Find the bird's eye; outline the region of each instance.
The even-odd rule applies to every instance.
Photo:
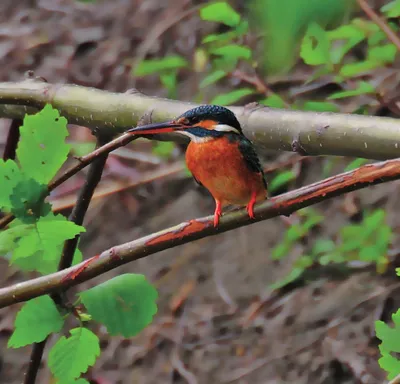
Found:
[[[198,116],[193,116],[190,120],[190,122],[192,125],[195,124],[199,123],[200,120]]]

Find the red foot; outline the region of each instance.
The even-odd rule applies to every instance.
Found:
[[[100,255],[96,255],[92,257],[83,262],[81,266],[75,270],[74,270],[65,276],[62,280],[62,281],[73,280],[81,273],[94,261],[98,259]]]
[[[247,208],[247,210],[249,217],[253,219],[255,218],[254,211],[254,206],[256,202],[256,198],[257,196],[255,192],[253,192],[251,196],[251,198],[246,208]]]
[[[214,214],[214,227],[218,227],[219,223],[219,219],[222,214],[222,206],[220,201],[216,200],[216,206]]]

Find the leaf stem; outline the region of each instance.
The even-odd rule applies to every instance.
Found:
[[[78,225],[82,225],[92,197],[97,186],[100,180],[108,157],[108,153],[103,153],[96,157],[90,167],[84,184],[78,196],[77,202],[72,211],[69,220]],[[50,336],[41,342],[33,344],[30,361],[25,379],[24,384],[35,384],[37,375],[47,340]],[[72,265],[74,255],[80,236],[78,235],[71,239],[70,239],[65,242],[58,268],[58,272],[68,268]],[[51,296],[57,305],[63,302],[59,292],[53,292]],[[105,143],[106,140],[101,140],[99,137],[98,142],[98,147]]]

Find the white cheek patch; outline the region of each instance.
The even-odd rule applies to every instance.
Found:
[[[241,133],[235,128],[229,125],[223,124],[218,124],[213,128],[217,131],[224,132],[231,132],[239,134]]]
[[[189,132],[185,131],[177,131],[177,133],[181,134],[190,138],[191,141],[195,143],[203,143],[211,140],[213,138],[208,136],[202,137],[197,136]]]

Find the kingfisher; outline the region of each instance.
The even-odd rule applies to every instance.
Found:
[[[186,112],[172,120],[161,123],[154,123],[130,129],[126,132],[141,135],[149,135],[173,132],[189,137],[190,141],[186,151],[186,163],[196,182],[206,188],[215,199],[214,227],[218,227],[223,206],[229,205],[246,206],[249,217],[254,218],[254,203],[267,199],[267,184],[263,170],[253,144],[244,134],[238,120],[232,111],[224,107],[216,105],[202,105]]]

